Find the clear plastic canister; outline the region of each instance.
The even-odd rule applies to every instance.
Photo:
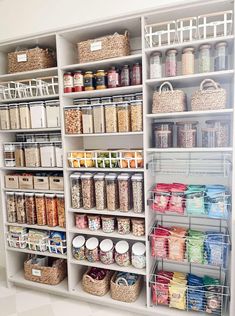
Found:
[[[129,217],[117,217],[117,223],[118,233],[122,235],[129,234],[130,234],[131,228],[131,222]]]
[[[55,153],[55,148],[53,143],[42,143],[40,144],[40,148],[41,166],[44,167],[54,167],[56,166]]]
[[[133,243],[132,250],[132,260],[131,258],[132,264],[133,266],[138,269],[142,269],[145,268],[146,264],[146,248],[145,244],[141,243],[142,242],[138,242],[134,244]]]
[[[127,241],[121,240],[123,241],[119,241],[115,246],[115,262],[120,266],[125,266],[125,267],[130,265],[131,264],[130,257],[129,249],[129,245]]]
[[[55,154],[55,166],[59,168],[62,167],[63,167],[63,155],[62,144],[60,143],[56,143],[54,144]]]
[[[104,133],[105,131],[105,123],[104,108],[103,104],[95,104],[93,107],[93,111],[94,129],[94,133]]]
[[[99,215],[87,215],[88,219],[88,226],[89,230],[94,231],[96,231],[100,229],[101,227],[101,219]]]
[[[115,217],[111,216],[103,216],[101,217],[102,223],[102,229],[104,233],[110,233],[114,232],[115,228]]]
[[[57,199],[57,205],[58,219],[58,223],[61,228],[65,228],[66,227],[65,210],[65,205],[64,194],[58,194],[56,195]]]
[[[70,175],[71,193],[71,207],[75,209],[78,209],[82,207],[83,206],[82,201],[82,191],[81,178],[81,174],[79,173],[74,173]]]
[[[17,216],[17,223],[21,224],[25,224],[27,222],[26,218],[25,201],[24,193],[20,192],[16,192],[15,195],[16,204]]]
[[[133,212],[136,213],[142,213],[144,210],[144,182],[143,175],[141,174],[134,174],[131,178],[132,182],[132,186],[133,202]]]
[[[210,72],[211,70],[211,45],[209,44],[204,44],[199,47],[199,72],[201,73],[206,72]]]
[[[170,122],[163,122],[161,123],[154,123],[152,124],[153,134],[153,146],[157,148],[168,148],[173,146],[173,129],[174,123]]]
[[[196,121],[184,121],[180,122],[177,122],[177,146],[183,148],[189,148],[196,147],[197,145],[197,126],[198,122]]]
[[[10,129],[10,121],[9,106],[1,106],[0,109],[0,129],[2,130],[6,130]]]
[[[105,174],[103,173],[98,173],[94,175],[95,193],[95,199],[96,209],[100,210],[104,210],[107,206],[106,197],[106,191]]]
[[[93,237],[90,237],[86,242],[86,246],[85,251],[86,259],[90,262],[95,262],[99,261],[99,250],[98,245],[99,247],[99,242],[97,238]]]
[[[95,194],[94,185],[93,174],[91,173],[86,173],[81,175],[82,192],[83,204],[84,209],[90,209],[94,207],[95,205]]]
[[[73,239],[72,244],[72,251],[73,257],[77,260],[85,260],[85,237],[83,236],[77,236]]]
[[[182,75],[187,75],[194,74],[194,62],[195,64],[194,55],[194,48],[192,47],[187,47],[189,48],[185,48],[182,53]]]
[[[118,209],[119,207],[119,202],[118,189],[117,174],[113,173],[106,175],[105,179],[106,183],[107,202],[107,209],[110,211],[114,211]]]
[[[207,134],[206,132],[202,130],[202,146],[205,147],[228,147],[230,144],[230,130],[231,122],[232,121],[224,119],[226,120],[208,120],[206,121],[207,127]]]
[[[118,132],[129,132],[131,131],[130,116],[130,107],[129,103],[125,102],[121,103],[118,103],[117,106],[118,127]]]
[[[116,104],[112,104],[113,103],[109,104],[105,104],[105,125],[106,133],[115,133],[118,131],[117,126],[117,111]]]
[[[6,192],[6,201],[7,217],[7,221],[10,223],[16,223],[17,221],[17,214],[16,203],[15,196],[14,192]]]
[[[132,225],[132,231],[133,235],[138,237],[146,235],[145,234],[145,223],[144,219],[137,219],[133,218],[131,221]]]
[[[44,193],[36,193],[35,196],[36,209],[37,217],[37,225],[38,225],[42,226],[47,225],[47,215],[46,210],[45,197]]]
[[[82,113],[81,108],[77,106],[72,106],[74,107],[66,107],[64,110],[65,128],[65,133],[68,134],[80,134],[83,132],[82,125]]]
[[[26,212],[27,224],[32,225],[38,224],[37,223],[37,216],[36,211],[35,198],[34,193],[25,193],[25,206]]]
[[[10,122],[11,129],[20,129],[20,115],[19,108],[18,104],[10,104],[9,106]]]
[[[15,157],[16,167],[23,167],[25,166],[25,162],[24,145],[21,143],[16,143],[15,146]]]
[[[47,127],[46,124],[46,112],[44,102],[40,101],[36,101],[38,102],[31,102],[29,103],[30,109],[31,123],[31,127],[34,128],[43,128]]]
[[[20,125],[21,129],[27,129],[31,128],[31,126],[30,111],[28,103],[20,103],[19,106],[20,121]]]
[[[83,107],[81,108],[82,114],[82,119],[83,133],[86,134],[86,133],[89,134],[94,132],[93,125],[93,111],[91,106],[87,106],[89,107]]]
[[[49,101],[45,101],[46,112],[47,126],[47,127],[51,128],[56,127],[60,127],[60,105],[59,100],[51,100]]]
[[[47,224],[49,227],[53,227],[58,226],[58,215],[57,206],[56,195],[54,194],[45,194],[46,209],[47,215]]]
[[[4,163],[6,167],[14,167],[16,166],[15,155],[15,144],[8,143],[10,144],[4,144],[3,148],[4,152],[3,154],[4,156]]]
[[[127,212],[132,208],[132,192],[131,181],[131,177],[130,175],[126,173],[123,173],[118,176],[119,200],[120,202],[120,211]]]
[[[143,109],[142,100],[133,100],[135,101],[130,101],[131,115],[131,131],[134,132],[139,132],[143,130]]]
[[[113,241],[110,239],[104,239],[100,244],[100,260],[102,263],[107,265],[115,263],[114,262],[114,248]]]

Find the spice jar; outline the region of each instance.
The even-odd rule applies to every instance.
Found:
[[[99,215],[89,215],[87,216],[88,218],[88,228],[92,231],[96,231],[100,229],[101,227],[101,220]]]
[[[162,56],[161,52],[155,52],[151,54],[150,59],[150,79],[154,79],[161,78],[162,76],[162,62],[161,58]]]
[[[131,119],[131,131],[134,132],[139,132],[143,130],[143,126],[142,117],[143,116],[142,109],[143,111],[142,101],[140,100],[133,100],[135,101],[130,101]]]
[[[2,130],[6,130],[10,129],[10,119],[9,110],[9,106],[1,106],[0,109],[0,129]]]
[[[24,193],[18,192],[16,193],[15,194],[16,207],[17,217],[17,223],[21,224],[25,224],[27,222],[26,220],[25,203]]]
[[[203,129],[202,130],[202,146],[205,147],[228,147],[230,144],[230,120],[206,120],[207,128]]]
[[[105,131],[105,123],[104,112],[104,108],[103,104],[97,104],[93,106],[93,111],[94,129],[94,133],[104,133]]]
[[[20,129],[20,115],[19,108],[18,104],[10,104],[9,106],[10,122],[11,129]]]
[[[170,122],[163,122],[161,123],[154,123],[152,124],[153,130],[153,146],[157,148],[168,148],[173,146],[173,127],[174,123]]]
[[[6,192],[6,201],[7,217],[7,221],[10,223],[16,223],[17,221],[17,216],[16,201],[14,192]]]
[[[96,73],[95,77],[96,79],[96,89],[98,90],[102,89],[106,89],[107,88],[106,83],[106,75],[104,70],[98,70]]]
[[[33,193],[25,193],[25,208],[26,212],[27,224],[32,225],[38,224],[37,223],[37,216],[36,211],[35,198]]]
[[[86,259],[90,262],[95,262],[99,261],[99,252],[98,248],[99,242],[97,238],[93,237],[90,237],[86,242],[86,247],[85,251]]]
[[[115,218],[110,216],[103,216],[101,217],[102,223],[102,229],[104,233],[110,233],[114,232],[115,226]]]
[[[105,104],[105,125],[106,133],[116,133],[117,131],[117,109],[115,104]]]
[[[40,101],[34,101],[36,102],[31,102],[29,103],[30,109],[31,127],[32,128],[46,128],[46,111],[45,107],[44,102]]]
[[[19,106],[20,123],[20,128],[22,129],[26,129],[31,128],[30,112],[28,103],[20,103]]]
[[[131,264],[130,259],[129,246],[128,242],[124,241],[120,241],[116,244],[115,249],[115,262],[120,266],[125,266],[125,267],[130,265]]]
[[[130,234],[131,229],[130,228],[130,218],[126,217],[117,217],[117,223],[118,233],[122,235],[129,234]]]
[[[166,55],[165,72],[166,77],[176,76],[177,74],[177,57],[176,59],[177,53],[178,53],[176,49],[171,49],[166,52]]]
[[[65,207],[64,194],[58,194],[56,195],[57,201],[57,205],[58,219],[58,223],[59,227],[64,228],[66,227],[65,211]]]
[[[50,227],[54,227],[58,225],[58,215],[56,199],[56,195],[54,194],[45,194],[46,209],[47,215],[47,225]]]
[[[190,47],[183,49],[182,58],[182,75],[187,75],[194,74],[194,49],[193,47]]]
[[[120,204],[120,211],[127,212],[132,208],[132,194],[131,181],[131,177],[129,174],[125,173],[121,173],[118,177],[119,198]]]
[[[63,76],[64,88],[64,93],[69,93],[73,92],[74,87],[73,80],[73,74],[70,72],[66,72],[66,74],[65,72]]]
[[[104,239],[100,244],[100,261],[104,264],[113,264],[114,262],[114,248],[112,240],[108,239]]]
[[[119,74],[115,67],[111,67],[111,68],[108,72],[107,78],[108,80],[108,88],[115,88],[120,86],[119,79]]]
[[[127,86],[131,85],[130,84],[130,72],[129,67],[128,65],[124,65],[121,70],[120,79],[120,83],[122,87]]]
[[[46,114],[47,122],[47,127],[50,128],[56,127],[60,127],[60,105],[59,100],[52,100],[48,101],[45,101]]]
[[[139,63],[135,63],[133,66],[131,74],[131,85],[141,85],[142,83],[142,68],[140,64]]]
[[[94,207],[95,205],[95,198],[94,187],[93,174],[91,173],[86,173],[81,175],[82,193],[83,205],[84,209],[90,209]]]
[[[94,175],[95,194],[95,199],[96,209],[99,210],[103,210],[107,207],[106,198],[106,189],[105,178],[105,174],[103,173],[98,173]]]
[[[118,132],[128,132],[131,130],[130,127],[130,107],[128,103],[124,102],[122,103],[118,103],[117,108],[118,126]]]
[[[83,76],[82,71],[79,70],[75,72],[73,76],[74,90],[74,92],[80,92],[84,90],[84,80]]]
[[[183,148],[187,148],[196,147],[197,143],[197,126],[198,122],[196,121],[184,121],[180,122],[177,122],[177,146]]]
[[[85,71],[84,80],[84,90],[87,91],[93,90],[95,89],[94,84],[94,76],[92,72],[93,71],[87,71],[86,73]]]
[[[39,149],[38,144],[26,144],[24,145],[25,157],[25,166],[28,167],[40,167],[40,153]]]
[[[93,133],[93,114],[92,107],[90,106],[88,107],[83,107],[81,108],[82,112],[82,117],[83,133],[86,134],[86,133],[88,134]]]
[[[132,226],[132,231],[133,235],[138,237],[146,235],[145,234],[145,223],[144,219],[133,219],[131,220]]]
[[[88,227],[88,219],[86,214],[75,214],[75,224],[76,228],[81,229],[87,229]]]
[[[40,144],[40,148],[41,166],[44,167],[54,167],[56,166],[55,153],[55,148],[53,144],[54,143],[42,143]]]
[[[45,197],[44,193],[36,193],[35,196],[36,211],[37,217],[37,225],[43,225],[41,226],[47,225],[47,215],[46,210]]]
[[[227,70],[228,68],[228,55],[227,46],[228,46],[226,42],[220,42],[215,45],[215,52],[214,67],[215,71]]]
[[[73,107],[75,106],[71,107],[67,107],[64,109],[65,125],[65,133],[68,134],[80,134],[83,132],[82,127],[82,112],[80,107],[77,106]]]
[[[211,45],[209,44],[204,44],[199,47],[199,72],[201,73],[206,72],[210,72],[211,70]]]
[[[84,236],[77,236],[73,239],[72,244],[72,251],[73,257],[77,260],[85,260],[85,240]]]
[[[138,242],[134,244],[133,243],[132,250],[132,264],[135,268],[142,269],[146,267],[146,246],[142,243]]]
[[[16,143],[15,146],[15,163],[16,167],[23,167],[25,166],[25,162],[24,147],[22,143]]]
[[[105,179],[106,183],[107,201],[107,209],[110,211],[114,211],[118,209],[119,207],[118,187],[117,177],[118,176],[114,173],[109,173],[111,174],[106,175]]]
[[[81,178],[81,174],[79,173],[74,173],[70,175],[71,193],[71,207],[75,209],[78,209],[82,207],[82,193]]]
[[[133,203],[133,212],[136,213],[142,213],[144,210],[144,190],[143,175],[141,174],[135,174],[131,177],[132,185]]]

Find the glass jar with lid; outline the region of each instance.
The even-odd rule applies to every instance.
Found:
[[[197,129],[198,121],[181,121],[183,122],[178,122],[176,123],[177,127],[177,146],[183,148],[189,148],[196,147],[197,145]]]
[[[130,234],[131,228],[131,222],[129,217],[117,217],[117,225],[118,233],[122,235],[129,234]]]
[[[7,221],[10,223],[16,223],[17,221],[17,216],[16,201],[14,192],[6,192],[6,201],[7,217]]]
[[[110,211],[114,211],[118,209],[119,207],[119,202],[118,189],[117,174],[113,173],[111,173],[105,176],[106,185],[107,201],[107,209]]]
[[[116,133],[117,131],[117,109],[116,104],[106,104],[104,105],[105,109],[105,125],[106,133]]]
[[[102,229],[104,233],[113,233],[115,229],[115,217],[111,216],[103,216],[101,217],[102,223]]]
[[[47,225],[47,215],[46,210],[45,197],[44,193],[35,193],[35,199],[36,209],[37,221],[37,225],[38,225],[42,226]]]
[[[99,215],[87,215],[88,219],[88,226],[89,230],[94,231],[96,231],[100,229],[101,227],[101,219]]]
[[[130,132],[131,128],[130,127],[130,108],[129,103],[125,102],[121,102],[123,103],[118,103],[117,108],[118,126],[118,132]]]
[[[152,128],[153,126],[153,146],[157,148],[168,148],[173,147],[173,129],[174,123],[172,122],[162,122],[160,123],[153,123]]]
[[[81,178],[81,174],[79,173],[74,173],[70,175],[71,193],[71,207],[75,209],[78,209],[82,207],[82,193]]]
[[[206,121],[207,127],[204,129],[202,129],[202,146],[205,147],[228,147],[230,144],[230,127],[231,123],[230,120],[208,120]]]
[[[107,78],[108,84],[108,88],[115,88],[120,86],[119,78],[119,74],[115,67],[111,67],[108,72]]]
[[[182,75],[187,75],[194,74],[194,49],[193,47],[190,47],[183,49],[182,56]]]
[[[25,162],[24,145],[21,143],[16,143],[15,146],[15,157],[16,167],[23,167],[25,166]]]
[[[34,193],[27,193],[29,192],[25,193],[25,208],[26,212],[27,224],[32,225],[38,224],[37,223],[37,216],[36,211],[35,198]]]
[[[17,223],[21,224],[25,224],[27,222],[26,217],[25,204],[25,200],[24,193],[20,192],[16,192],[15,195],[16,204],[17,218]]]
[[[162,61],[161,56],[162,58],[162,53],[160,52],[155,52],[151,54],[150,59],[150,79],[154,79],[161,78],[162,76]]]
[[[228,68],[228,48],[227,50],[228,45],[227,42],[220,42],[215,45],[215,53],[214,66],[214,70],[217,71],[227,70]]]
[[[93,90],[95,89],[94,80],[94,76],[92,71],[86,71],[84,75],[84,90],[87,91]]]
[[[112,102],[112,97],[102,97],[101,99],[101,103],[104,104],[111,104]]]
[[[106,81],[106,74],[104,70],[98,70],[96,73],[95,77],[96,83],[96,89],[98,90],[105,89],[107,88]]]
[[[129,65],[124,65],[121,70],[120,79],[120,84],[123,88],[125,86],[129,86],[130,84],[130,72]]]
[[[143,93],[141,92],[136,93],[134,94],[135,100],[143,100]]]
[[[131,264],[130,260],[129,245],[127,241],[121,240],[123,241],[119,241],[115,246],[115,261],[119,266],[123,266],[125,267],[130,265]]]
[[[123,96],[123,101],[125,102],[129,102],[135,100],[135,94],[128,94]]]
[[[112,96],[112,100],[114,103],[123,102],[124,101],[123,96],[124,95],[115,95],[117,96]]]
[[[67,107],[64,109],[65,127],[65,133],[68,134],[80,134],[83,132],[82,123],[82,112],[80,107],[76,106],[70,106],[72,107]]]
[[[58,223],[59,227],[64,228],[66,227],[65,210],[65,205],[64,194],[58,194],[56,195],[57,203],[58,220]]]
[[[132,195],[131,180],[131,176],[127,173],[121,173],[118,177],[119,198],[120,204],[120,211],[124,212],[128,212],[132,207]]]
[[[131,85],[141,85],[142,83],[142,68],[140,64],[141,63],[135,63],[132,68],[131,75]]]
[[[209,44],[204,44],[199,47],[199,71],[200,73],[209,72],[211,71],[211,45]]]
[[[133,203],[133,212],[136,213],[142,213],[144,210],[144,182],[143,175],[141,174],[135,174],[131,177],[132,185]]]
[[[131,221],[132,225],[132,231],[133,235],[138,237],[146,235],[145,234],[145,223],[144,219],[137,219],[133,218]]]
[[[35,101],[37,102],[30,102],[29,104],[30,108],[31,126],[33,128],[45,128],[46,126],[46,111],[45,107],[44,102],[40,101]]]
[[[40,167],[40,153],[38,144],[32,143],[33,144],[27,143],[29,144],[24,144],[25,160],[25,166],[28,167]]]
[[[55,148],[53,143],[40,143],[40,151],[41,163],[41,167],[54,167],[56,166],[55,153]]]
[[[73,76],[72,72],[65,72],[63,76],[64,89],[64,93],[69,93],[73,92],[74,89]]]
[[[82,192],[83,204],[84,209],[90,209],[94,207],[95,205],[95,199],[93,175],[92,173],[85,173],[81,175]]]
[[[93,133],[93,111],[91,106],[87,106],[89,107],[83,107],[81,108],[82,114],[82,120],[83,132],[84,134],[88,134]]]
[[[84,81],[83,74],[81,70],[78,70],[74,72],[73,80],[74,84],[74,92],[80,92],[84,90]]]
[[[166,77],[170,77],[178,75],[177,74],[177,55],[178,51],[175,49],[171,49],[166,52],[165,73]]]
[[[46,211],[47,215],[47,224],[49,227],[53,227],[58,226],[58,213],[57,206],[56,195],[54,194],[45,194]]]
[[[100,261],[104,264],[113,264],[114,262],[114,248],[113,241],[110,239],[104,239],[100,244]]]
[[[72,244],[72,251],[73,257],[77,260],[85,260],[85,237],[83,236],[77,236],[73,239]]]
[[[10,122],[11,129],[20,129],[20,115],[19,108],[18,104],[10,104],[9,106]]]
[[[98,173],[94,175],[95,194],[96,208],[98,210],[103,210],[105,209],[107,205],[106,200],[106,189],[105,178],[105,174],[103,173]]]
[[[20,125],[21,129],[26,129],[31,128],[31,125],[30,112],[28,103],[20,103],[19,106],[20,121]]]
[[[11,144],[11,143],[9,144],[4,144],[3,148],[4,150],[4,163],[6,167],[14,167],[16,166],[15,153],[15,144]]]
[[[92,263],[99,261],[99,251],[98,247],[99,243],[98,239],[94,237],[90,237],[86,242],[86,246],[85,251],[86,259],[90,262],[94,262]]]
[[[47,127],[51,128],[54,127],[60,127],[60,107],[59,100],[52,100],[48,101],[45,101],[46,115],[47,123]]]
[[[143,118],[142,120],[143,113],[143,109],[142,100],[133,100],[135,101],[130,101],[131,120],[131,131],[134,132],[139,132],[143,130]]]
[[[94,133],[104,133],[105,131],[105,126],[104,105],[102,104],[95,104],[97,105],[93,105],[93,113],[94,129]]]
[[[142,269],[146,267],[146,248],[145,244],[141,243],[142,242],[138,242],[134,244],[133,243],[132,250],[132,264],[135,268],[139,269]]]
[[[9,110],[9,106],[1,106],[0,109],[0,129],[2,130],[6,130],[10,129],[10,119]]]

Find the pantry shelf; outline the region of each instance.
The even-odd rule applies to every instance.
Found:
[[[45,251],[46,252],[35,251],[25,248],[26,249],[17,248],[7,247],[5,248],[9,251],[25,253],[37,255],[41,255],[51,257],[53,257],[65,259],[67,258],[67,255],[65,254],[49,253],[51,252]]]
[[[50,67],[52,68],[39,69],[28,71],[13,73],[0,75],[0,81],[21,80],[19,79],[37,79],[35,78],[50,76],[57,75],[58,71],[58,68],[56,67]]]
[[[9,226],[23,227],[35,229],[45,230],[54,231],[59,231],[64,232],[67,230],[64,228],[62,228],[58,226],[53,227],[38,225],[21,224],[15,223],[11,223],[7,222],[6,225]]]
[[[55,171],[53,172],[59,171],[63,171],[63,168],[53,167],[1,167],[0,169],[3,170],[17,170],[22,171],[20,170],[25,171],[23,170],[32,171]]]
[[[143,132],[120,132],[116,133],[104,133],[88,134],[65,134],[65,137],[101,137],[110,136],[114,137],[125,136],[139,136],[143,135]]]
[[[53,99],[58,99],[59,97],[58,93],[53,95],[38,96],[32,97],[20,98],[10,99],[4,100],[6,99],[1,99],[0,102],[5,104],[6,103],[19,103],[27,101],[29,102],[38,101],[40,100],[41,101]]]
[[[140,172],[144,172],[144,169],[142,168],[85,168],[79,167],[81,168],[67,168],[67,171],[84,171],[91,172],[89,171],[102,172],[133,172],[137,173]]]
[[[230,147],[219,147],[213,148],[199,147],[195,147],[193,148],[147,148],[146,151],[151,153],[158,152],[162,153],[167,152],[183,153],[186,152],[219,152],[232,152],[234,148]]]
[[[231,108],[227,109],[218,110],[204,111],[194,111],[180,112],[164,113],[150,114],[146,114],[146,118],[151,119],[164,119],[169,118],[169,119],[194,117],[202,117],[219,116],[223,115],[224,116],[229,116],[233,114],[233,109]]]
[[[14,129],[4,130],[0,130],[0,133],[29,133],[40,132],[44,133],[57,131],[61,131],[61,128],[60,127],[57,127],[53,128],[41,128],[37,129],[39,128],[27,129]]]
[[[64,191],[47,190],[43,190],[31,189],[33,190],[25,189],[18,189],[4,188],[3,191],[6,192],[22,192],[27,193],[25,192],[30,193],[43,193],[48,194],[46,193],[51,194],[49,193],[54,194],[62,194]]]
[[[107,215],[114,216],[131,217],[141,218],[145,218],[145,214],[143,213],[135,213],[131,211],[127,212],[115,211],[103,210],[91,209],[90,208],[89,213],[94,214]],[[69,208],[68,211],[72,213],[81,213],[83,214],[88,211],[84,209],[75,209]]]

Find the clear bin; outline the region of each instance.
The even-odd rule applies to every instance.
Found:
[[[115,229],[115,217],[111,216],[103,216],[101,217],[102,223],[102,229],[104,233],[113,233]]]
[[[47,143],[45,144],[41,143],[40,146],[40,151],[41,163],[41,167],[55,167],[56,165],[55,152],[55,148],[53,143]]]
[[[93,263],[99,261],[99,247],[98,249],[99,242],[97,238],[93,237],[91,237],[86,241],[86,245],[85,252],[86,258],[88,261]]]
[[[207,120],[206,123],[208,128],[203,130],[202,128],[202,146],[205,147],[228,147],[230,144],[230,127],[231,123],[230,120]]]
[[[82,112],[80,107],[76,106],[72,107],[67,107],[64,109],[65,127],[65,133],[68,134],[80,134],[83,132],[82,125]]]
[[[17,221],[17,214],[16,203],[15,196],[14,192],[6,192],[6,201],[7,217],[7,221],[10,223],[16,223]]]
[[[184,121],[180,122],[177,122],[177,146],[183,148],[189,148],[196,147],[197,145],[197,126],[198,122],[196,121]]]
[[[131,177],[129,174],[123,173],[118,176],[118,181],[119,195],[120,207],[120,211],[127,212],[132,208],[132,194],[131,181]]]
[[[104,106],[101,104],[97,104],[93,106],[93,111],[94,129],[94,133],[104,133],[105,131],[105,125],[104,110]]]
[[[45,197],[44,193],[36,193],[35,196],[36,211],[37,217],[37,225],[38,225],[42,226],[47,225],[47,215],[46,210]]]
[[[49,227],[53,227],[58,226],[58,213],[57,208],[56,195],[54,194],[45,194],[46,209],[47,217],[47,224]]]
[[[34,193],[25,193],[25,206],[26,212],[27,224],[29,225],[33,225],[37,224],[37,216],[36,211],[35,198]]]
[[[82,193],[83,205],[84,209],[90,209],[94,207],[95,205],[95,196],[94,187],[93,174],[89,173],[86,173],[81,175]]]
[[[31,127],[34,128],[46,128],[46,112],[44,102],[40,101],[36,101],[38,102],[31,102],[29,103],[30,109],[31,123]]]
[[[56,162],[55,166],[58,167],[62,168],[63,166],[63,155],[62,144],[55,143],[54,145],[55,151],[55,156]]]
[[[82,201],[82,191],[81,178],[81,174],[79,173],[74,173],[70,175],[71,193],[71,207],[75,209],[78,209],[82,207],[83,206]]]
[[[140,100],[136,100],[134,101],[130,101],[131,117],[131,131],[134,132],[139,132],[143,130],[143,108],[142,101]]]
[[[145,244],[141,243],[142,242],[138,242],[134,244],[133,243],[132,250],[132,259],[131,257],[132,264],[135,268],[140,269],[142,269],[146,267],[146,248]]]
[[[168,148],[173,147],[173,127],[174,123],[170,122],[164,122],[162,123],[154,123],[152,124],[153,134],[153,146],[157,148]]]
[[[21,143],[17,144],[16,142],[15,147],[15,155],[16,167],[24,167],[25,165],[25,160],[24,149],[24,145]]]
[[[105,125],[106,133],[116,133],[118,131],[117,126],[117,109],[115,104],[105,104]]]
[[[93,112],[92,107],[88,106],[90,107],[83,107],[81,108],[82,114],[82,120],[83,132],[84,134],[88,134],[93,133]]]
[[[131,230],[131,223],[130,218],[126,217],[117,217],[117,223],[118,233],[122,235],[129,234],[130,234]]]
[[[65,228],[66,227],[65,210],[65,205],[64,194],[57,194],[57,203],[58,219],[58,223],[61,228]]]
[[[136,213],[142,213],[144,210],[144,182],[143,175],[141,174],[134,174],[131,178],[132,182],[132,186],[133,204],[133,212]]]
[[[21,224],[25,224],[27,222],[26,218],[25,201],[24,193],[18,192],[16,192],[15,195],[16,206],[17,216],[17,223]]]
[[[20,129],[20,115],[19,108],[18,104],[10,104],[9,106],[10,122],[11,129]]]
[[[130,122],[130,107],[128,103],[122,102],[124,103],[120,103],[117,105],[117,109],[118,125],[118,132],[129,132],[131,131]]]
[[[133,235],[138,237],[146,235],[145,234],[145,223],[144,219],[133,219],[131,220],[132,226],[132,231]]]
[[[88,226],[89,230],[94,231],[96,231],[100,229],[101,227],[101,219],[99,215],[87,215],[88,219]]]
[[[21,129],[27,129],[31,128],[31,126],[30,111],[28,103],[20,103],[19,106],[20,121],[20,125]]]
[[[40,153],[38,144],[26,144],[24,145],[25,157],[25,166],[28,167],[40,167]]]
[[[123,266],[125,267],[130,265],[131,264],[130,257],[129,249],[129,245],[127,241],[119,241],[115,246],[115,261],[119,266]]]
[[[51,100],[49,101],[45,101],[46,115],[47,122],[47,126],[48,128],[59,127],[61,126],[60,119],[60,105],[59,100]]]
[[[0,129],[2,130],[6,130],[10,129],[10,121],[9,106],[1,106],[0,109]]]
[[[100,260],[102,263],[107,265],[115,263],[114,262],[114,248],[113,241],[110,239],[104,239],[100,244]]]
[[[118,189],[117,174],[113,174],[115,173],[106,175],[105,179],[106,183],[107,202],[107,209],[110,211],[114,211],[118,209],[119,207],[119,202]]]
[[[105,209],[107,205],[106,198],[106,189],[105,178],[105,174],[103,173],[98,173],[94,175],[95,193],[96,209],[99,210],[103,210]]]

